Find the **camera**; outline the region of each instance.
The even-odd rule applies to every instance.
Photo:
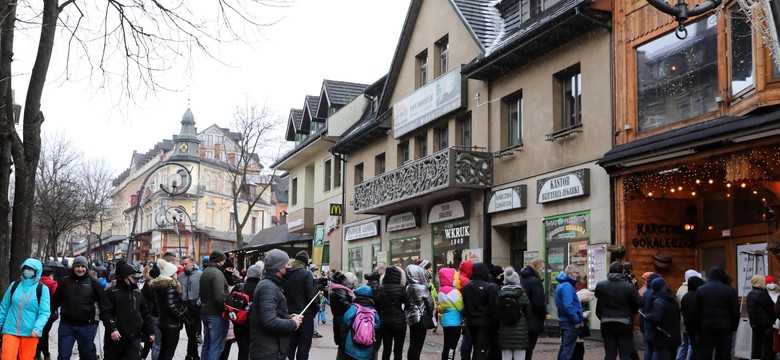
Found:
[[[630,262],[625,262],[623,265],[623,275],[625,280],[630,283],[636,286],[638,282],[632,273],[632,266]]]
[[[319,291],[323,291],[327,290],[329,283],[329,279],[326,277],[319,277],[314,280],[314,285],[316,290]]]

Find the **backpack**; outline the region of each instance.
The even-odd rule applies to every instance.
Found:
[[[237,325],[243,325],[247,323],[250,309],[251,309],[251,301],[249,296],[243,292],[243,286],[239,286],[237,285],[231,292],[226,299],[224,305],[224,309],[222,317],[231,321]]]
[[[367,346],[373,346],[375,339],[375,316],[376,310],[361,306],[361,305],[353,303],[357,308],[356,316],[352,324],[352,333],[353,331],[352,339],[355,344]]]
[[[40,303],[42,292],[42,287],[43,285],[39,280],[36,290],[38,305],[40,305]],[[14,294],[14,293],[19,285],[19,281],[15,281],[17,282],[14,282],[11,288],[10,294],[10,298],[12,298]]]
[[[503,296],[498,298],[496,313],[501,314],[501,318],[502,322],[506,324],[513,325],[517,323],[521,318],[523,316],[523,312],[521,308],[519,303],[516,298],[508,296]]]

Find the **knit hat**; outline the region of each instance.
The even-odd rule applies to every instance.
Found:
[[[247,271],[247,277],[250,278],[261,278],[264,266],[264,264],[262,261],[258,261],[257,263],[250,266]]]
[[[620,262],[616,261],[610,264],[609,271],[610,274],[615,273],[619,274],[623,273],[623,266]]]
[[[666,287],[666,283],[664,279],[660,276],[652,280],[651,284],[651,288],[654,293],[661,291]]]
[[[209,258],[209,262],[215,264],[220,262],[226,259],[226,258],[225,254],[217,250],[214,250],[210,253]]]
[[[319,270],[318,266],[315,264],[313,263],[309,265],[309,270],[311,271],[315,271]]]
[[[702,274],[697,271],[693,269],[690,269],[686,271],[684,275],[684,281],[687,282],[688,282],[689,279],[694,276],[699,277],[701,278]]]
[[[305,251],[299,251],[295,256],[294,258],[304,264],[308,264],[309,258],[309,256],[307,252]]]
[[[88,263],[86,258],[82,256],[78,256],[74,259],[73,263],[73,267],[79,266],[83,266],[89,268]]]
[[[501,266],[495,265],[489,265],[489,272],[491,276],[493,279],[497,279],[503,272],[504,274],[504,270]]]
[[[769,275],[768,274],[765,278],[765,283],[768,284],[775,283],[775,278],[773,276]]]
[[[176,274],[177,270],[176,266],[167,261],[162,258],[159,258],[156,263],[158,267],[160,272],[160,276],[163,276],[168,278],[172,278],[174,274]]]
[[[234,268],[235,266],[232,260],[233,259],[227,258],[223,266],[225,268]]]
[[[285,252],[281,250],[277,249],[271,249],[266,255],[264,259],[265,266],[266,270],[275,272],[287,266],[290,260],[289,255]]]
[[[508,285],[516,285],[520,284],[520,278],[519,274],[515,271],[513,267],[510,266],[505,269],[504,270],[504,283]]]

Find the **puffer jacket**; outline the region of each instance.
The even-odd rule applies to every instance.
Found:
[[[17,280],[19,283],[12,297],[11,295],[12,285],[9,286],[0,304],[0,324],[2,327],[2,334],[7,334],[17,336],[29,337],[33,330],[42,335],[43,329],[50,317],[50,296],[48,286],[42,286],[41,290],[40,301],[38,301],[37,290],[43,267],[40,260],[30,258],[25,260],[20,268],[27,266],[35,270],[35,277],[31,279],[23,279]]]
[[[595,290],[595,296],[598,300],[596,307],[596,314],[602,322],[617,321],[632,325],[634,316],[638,311],[640,299],[636,288],[625,280],[624,274],[618,273],[609,273],[606,280],[599,281],[596,285]]]
[[[641,306],[644,314],[648,314],[652,313],[653,300],[653,296],[652,292],[649,287],[654,280],[660,278],[660,275],[656,273],[651,273],[648,277],[646,282],[648,289],[641,296]],[[653,325],[648,322],[646,318],[642,317],[640,321],[640,328],[643,333],[643,339],[646,341],[652,341],[654,336]]]
[[[470,281],[472,275],[474,262],[471,260],[466,260],[461,262],[459,266],[458,273],[458,282],[456,288],[461,289]]]
[[[558,318],[559,322],[569,322],[573,324],[577,324],[582,323],[584,319],[583,314],[583,310],[580,302],[577,297],[575,288],[576,280],[564,272],[560,272],[555,278],[558,282],[555,293],[555,302],[558,312]]]
[[[512,298],[516,300],[520,306],[523,314],[518,322],[514,324],[508,324],[503,321],[499,321],[498,342],[499,349],[510,349],[523,350],[528,348],[529,344],[529,337],[527,315],[532,312],[532,307],[529,299],[522,288],[517,285],[506,285],[499,290],[497,296],[497,301],[502,298]]]
[[[148,307],[141,292],[135,284],[129,285],[122,280],[124,279],[117,279],[117,285],[110,288],[106,291],[104,304],[101,308],[100,317],[105,327],[105,337],[110,339],[111,333],[115,330],[119,332],[123,340],[131,340],[142,337],[145,339],[154,334],[154,330],[152,325]]]
[[[529,265],[521,269],[519,273],[521,278],[521,285],[529,299],[532,307],[532,313],[527,317],[528,323],[528,332],[535,334],[539,334],[543,333],[544,323],[547,315],[545,294],[541,276],[533,267]]]
[[[407,301],[406,290],[405,292],[406,282],[406,275],[404,271],[395,266],[391,266],[386,269],[385,275],[381,278],[379,286],[375,295],[376,301],[376,307],[383,324],[399,324],[406,323],[404,309],[404,305]]]
[[[181,288],[176,280],[161,276],[152,281],[149,286],[153,291],[159,314],[158,326],[162,329],[173,329],[180,330],[184,322],[188,322],[185,315],[185,308],[181,300]]]
[[[329,299],[333,316],[333,323],[334,343],[337,345],[344,345],[346,330],[343,324],[343,317],[349,306],[353,301],[355,297],[352,286],[343,274],[339,273],[335,274],[329,286],[331,294]]]
[[[668,287],[664,286],[662,290],[655,292],[654,291],[652,313],[646,314],[645,318],[652,326],[651,331],[654,332],[653,339],[653,346],[658,348],[675,349],[681,344],[680,313],[679,307],[676,301],[675,295]]]
[[[357,307],[353,304],[357,304],[369,309],[374,309],[374,302],[372,299],[372,291],[370,286],[365,285],[353,290],[356,297],[352,305],[351,304],[343,317],[343,323],[348,332],[345,338],[345,353],[352,358],[358,360],[368,360],[372,359],[373,353],[373,347],[356,344],[352,341],[353,333],[352,326],[357,314]],[[374,333],[380,326],[380,316],[374,312]],[[376,341],[380,341],[378,338]]]
[[[439,280],[440,286],[438,296],[441,318],[441,327],[458,327],[462,325],[463,298],[460,291],[455,287],[458,275],[454,269],[450,268],[443,268],[439,270]]]
[[[697,289],[696,294],[696,307],[701,310],[700,315],[701,328],[702,333],[712,333],[733,332],[737,330],[740,316],[738,295],[735,289],[729,285],[727,285],[730,279],[723,269],[718,267],[713,267],[708,274],[708,282]]]
[[[775,319],[774,312],[774,303],[766,289],[763,288],[753,287],[747,296],[747,308],[750,326],[755,329],[768,329],[772,327]]]
[[[291,334],[295,332],[297,327],[295,321],[290,319],[287,307],[287,302],[282,289],[283,289],[285,281],[272,272],[267,271],[257,286],[252,297],[250,324],[251,329],[249,351],[250,359],[255,360],[276,359],[285,358],[290,341]]]
[[[422,318],[420,313],[411,310],[416,306],[423,310],[422,316],[433,316],[434,304],[425,271],[421,266],[412,264],[406,267],[408,283],[406,287],[407,302],[405,309],[405,315],[407,322],[410,326],[419,323]]]
[[[464,309],[463,314],[466,318],[466,325],[471,326],[485,327],[494,325],[495,315],[495,306],[497,293],[499,289],[495,283],[489,282],[490,275],[488,271],[488,267],[483,263],[476,263],[473,267],[473,273],[470,282],[461,289],[464,305]]]
[[[53,309],[59,309],[61,321],[72,325],[81,326],[92,324],[97,324],[96,315],[96,303],[100,304],[102,299],[105,295],[105,290],[98,280],[92,277],[87,273],[83,276],[77,276],[71,268],[70,273],[58,281],[58,290],[53,297]]]

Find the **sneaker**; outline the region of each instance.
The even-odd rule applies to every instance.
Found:
[[[197,339],[197,343],[198,345],[202,345],[203,341],[202,334],[197,334],[196,339]]]
[[[326,321],[322,321],[322,324],[326,324]]]
[[[322,338],[323,336],[317,332],[313,333],[313,338]]]

